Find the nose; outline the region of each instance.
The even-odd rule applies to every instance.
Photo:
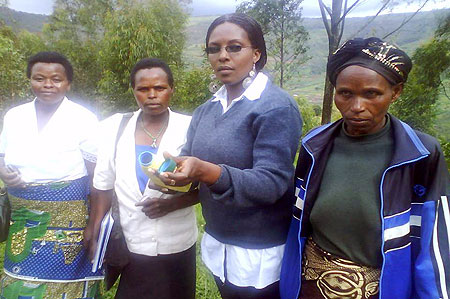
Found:
[[[219,60],[222,61],[229,59],[229,54],[226,50],[225,47],[223,47],[220,49],[219,56]]]
[[[357,96],[355,96],[352,101],[351,103],[351,107],[350,108],[352,112],[356,113],[360,113],[364,111],[365,109],[364,105],[364,101],[361,97]]]
[[[150,88],[148,94],[148,98],[154,98],[156,97],[156,93],[154,89],[152,88]]]
[[[50,79],[45,79],[44,82],[44,88],[52,88],[54,86],[52,80]]]

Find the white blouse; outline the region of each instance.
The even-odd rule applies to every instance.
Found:
[[[0,153],[5,155],[5,164],[16,166],[21,175],[22,180],[28,183],[42,183],[76,179],[87,175],[84,159],[95,162],[97,151],[97,147],[94,138],[98,123],[97,118],[92,112],[82,106],[65,98],[44,127],[38,131],[35,103],[34,101],[15,107],[9,110],[4,117],[3,128],[0,138]]]
[[[141,112],[139,109],[130,119],[117,145],[116,162],[113,157],[115,141],[119,125],[122,118],[122,114],[115,114],[101,123],[101,142],[93,181],[95,189],[102,190],[109,190],[114,189],[117,195],[120,213],[120,220],[129,250],[134,253],[150,256],[155,256],[159,254],[170,254],[183,251],[191,247],[196,241],[198,232],[197,231],[195,211],[192,206],[174,211],[162,217],[155,219],[148,218],[142,211],[142,207],[134,205],[146,197],[140,191],[135,169],[136,162],[135,157],[135,131],[137,119]],[[186,134],[192,117],[170,111],[168,126],[162,138],[156,155],[161,157],[164,151],[168,151],[172,155],[177,156],[186,140]],[[155,190],[146,189],[145,194],[151,197],[160,197],[167,198],[173,195],[167,195]]]

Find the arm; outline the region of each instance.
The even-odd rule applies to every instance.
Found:
[[[136,204],[136,206],[142,206],[142,211],[151,219],[162,217],[166,215],[171,212],[191,206],[196,204],[199,202],[198,197],[198,190],[194,190],[187,193],[178,193],[177,196],[172,196],[168,198],[148,198]]]
[[[291,106],[285,106],[270,110],[256,117],[252,124],[255,140],[253,146],[253,166],[249,169],[241,169],[222,164],[217,165],[191,157],[181,157],[177,160],[179,168],[175,174],[165,173],[167,183],[174,179],[178,185],[185,184],[189,178],[193,181],[198,180],[208,185],[213,197],[217,200],[233,200],[236,205],[249,207],[264,204],[271,204],[278,200],[287,190],[292,180],[294,169],[292,164],[298,145],[298,141],[301,134],[301,120],[298,110]],[[190,152],[183,149],[183,153]]]
[[[91,204],[88,224],[84,231],[84,246],[88,248],[90,260],[94,257],[95,251],[97,247],[97,241],[101,222],[106,213],[108,212],[111,207],[112,200],[113,196],[113,190],[101,190],[91,189],[94,190],[91,197]]]
[[[21,179],[19,172],[8,169],[6,165],[4,160],[4,156],[0,156],[0,179],[4,182],[6,186],[15,187],[22,185],[24,183]]]
[[[426,298],[446,298],[450,296],[450,238],[449,187],[449,176],[447,166],[445,162],[444,157],[438,145],[428,159],[423,161],[427,163],[420,163],[423,167],[415,170],[423,174],[426,178],[424,185],[426,187],[425,200],[422,208],[420,250],[414,262],[414,274],[413,279],[415,294],[415,298],[425,299]]]

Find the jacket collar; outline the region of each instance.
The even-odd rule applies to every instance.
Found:
[[[414,130],[407,124],[389,114],[391,119],[392,128],[394,133],[394,153],[390,165],[396,165],[421,158],[429,155],[430,153],[426,148]],[[343,121],[343,119],[336,120],[338,121],[321,126],[310,131],[302,140],[302,145],[309,150],[312,155],[319,157],[322,150],[331,145],[334,138],[339,132]]]

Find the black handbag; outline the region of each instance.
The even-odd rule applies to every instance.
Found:
[[[114,284],[121,273],[123,268],[128,264],[128,257],[129,253],[120,222],[120,218],[119,207],[116,194],[113,191],[113,197],[111,205],[111,212],[114,222],[110,237],[108,241],[107,248],[105,254],[105,282],[106,290],[109,290]],[[128,113],[123,115],[116,137],[114,155],[114,161],[116,157],[117,143],[133,113]]]
[[[5,186],[3,186],[3,182],[0,181],[0,235],[0,242],[2,242],[6,240],[7,239],[9,230],[11,213],[11,208],[8,196],[7,190]]]

